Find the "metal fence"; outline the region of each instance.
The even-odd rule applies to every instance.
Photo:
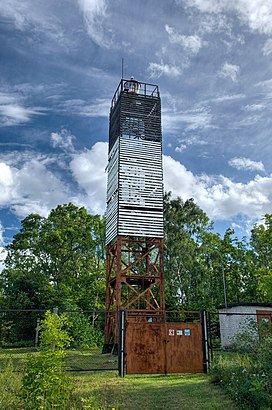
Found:
[[[74,372],[118,370],[118,357],[110,354],[102,354],[102,350],[104,339],[105,311],[85,311],[63,310],[53,309],[54,313],[64,314],[67,319],[67,324],[65,329],[71,338],[71,343],[66,352],[65,363],[65,370]],[[12,359],[15,370],[21,371],[27,360],[29,353],[36,354],[38,351],[40,340],[39,325],[45,316],[46,310],[27,309],[23,310],[8,310],[0,309],[0,370],[2,370],[8,358]]]
[[[210,361],[212,362],[215,357],[220,353],[228,352],[249,351],[253,349],[259,342],[261,338],[269,334],[272,335],[272,312],[264,311],[253,312],[240,311],[232,312],[222,310],[224,311],[218,312],[207,311],[207,323],[208,341]]]
[[[226,352],[234,352],[240,349],[249,349],[270,331],[272,335],[272,313],[264,311],[256,313],[236,312],[214,312],[205,310],[198,312],[166,312],[162,315],[154,318],[147,314],[145,316],[136,312],[128,312],[129,321],[136,322],[143,320],[153,323],[163,321],[181,323],[194,323],[201,322],[203,331],[203,341],[204,365],[207,371],[210,363],[220,354]],[[60,310],[54,309],[55,313],[64,314],[67,318],[67,331],[71,338],[71,344],[66,353],[65,364],[65,371],[75,372],[119,370],[119,376],[125,376],[125,343],[126,321],[125,316],[119,316],[119,337],[120,341],[118,355],[109,354],[102,354],[104,339],[104,334],[106,311],[98,310],[88,311]],[[23,310],[9,309],[10,310],[1,309],[0,314],[0,371],[4,368],[7,359],[12,359],[15,370],[22,370],[28,358],[29,353],[37,354],[40,342],[39,325],[44,318],[46,310],[27,309]]]

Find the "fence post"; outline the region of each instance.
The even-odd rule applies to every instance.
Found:
[[[120,309],[119,312],[119,327],[118,325],[119,330],[119,334],[118,353],[118,368],[120,378],[125,376],[125,328],[126,324],[125,317],[125,311]]]
[[[53,314],[58,314],[59,312],[59,311],[58,307],[54,307],[52,311]]]
[[[54,308],[53,309],[53,313],[54,315],[58,315],[59,311],[60,310],[56,307]],[[52,343],[51,345],[51,349],[54,350],[55,350],[55,343]]]
[[[39,339],[39,332],[40,318],[37,318],[37,322],[35,332],[36,330],[35,335],[35,347],[39,346],[38,345]]]
[[[208,320],[208,333],[209,345],[210,361],[213,362],[213,348],[212,329],[211,312],[209,311],[207,312]]]
[[[202,335],[203,333],[203,345],[204,365],[204,372],[207,373],[208,373],[209,369],[209,347],[208,340],[207,321],[207,312],[205,309],[201,309],[200,314],[201,312]]]

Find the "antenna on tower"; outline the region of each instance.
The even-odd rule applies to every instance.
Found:
[[[121,63],[121,79],[125,78],[124,77],[124,59],[122,56]]]

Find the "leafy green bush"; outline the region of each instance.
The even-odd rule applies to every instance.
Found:
[[[27,409],[32,410],[45,410],[53,408],[62,409],[68,408],[68,405],[72,391],[71,386],[71,382],[62,370],[62,364],[64,356],[64,352],[60,350],[55,350],[53,351],[43,351],[37,357],[33,356],[30,358],[27,364],[22,381],[21,398]]]
[[[212,366],[211,373],[212,381],[224,387],[231,396],[242,409],[267,410],[272,410],[272,337],[268,332],[260,338],[255,337],[250,345],[248,335],[240,336],[239,340],[240,346],[239,352],[220,356],[216,363]],[[243,337],[245,342],[243,345]]]
[[[39,326],[40,336],[40,345],[41,349],[46,351],[50,349],[63,349],[70,346],[71,338],[67,332],[68,320],[65,314],[60,315],[52,313],[48,310],[45,315],[45,319],[41,321]]]
[[[103,343],[103,332],[99,328],[95,328],[90,322],[89,317],[82,313],[70,313],[66,314],[68,326],[67,331],[71,339],[71,347],[100,347]]]
[[[233,340],[233,342],[231,346],[230,345],[231,349],[232,350],[240,352],[251,353],[255,351],[258,347],[260,342],[259,339],[259,328],[257,322],[251,318],[248,318],[244,323],[244,327],[240,331]]]
[[[40,328],[41,333],[40,340],[41,349],[37,356],[31,355],[26,366],[22,380],[22,386],[20,395],[23,406],[29,410],[45,410],[54,408],[59,409],[66,409],[70,400],[72,391],[71,380],[63,373],[63,360],[65,356],[64,348],[69,346],[70,342],[70,338],[67,332],[63,328],[67,322],[67,318],[63,315],[52,314],[47,312],[44,319],[41,323]]]

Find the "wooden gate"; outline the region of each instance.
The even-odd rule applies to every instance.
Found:
[[[175,373],[196,373],[204,371],[203,336],[201,323],[149,323],[145,322],[139,323],[133,323],[128,320],[126,324],[126,370],[127,374]]]

